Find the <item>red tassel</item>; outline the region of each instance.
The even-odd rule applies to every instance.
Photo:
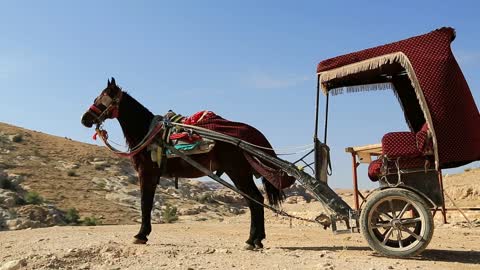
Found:
[[[95,132],[92,138],[94,139],[92,140],[97,140],[97,136],[98,134],[99,133]]]

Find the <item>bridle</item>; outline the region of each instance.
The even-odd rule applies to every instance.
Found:
[[[123,94],[124,93],[120,90],[116,97],[112,98],[106,93],[104,93],[95,100],[94,104],[91,105],[88,111],[95,118],[96,126],[95,133],[93,137],[95,141],[98,135],[107,147],[116,154],[123,157],[133,157],[152,143],[156,136],[163,128],[163,123],[160,118],[154,117],[148,132],[139,144],[129,150],[131,151],[125,152],[121,151],[113,147],[108,141],[108,132],[104,129],[102,127],[103,122],[107,119],[114,119],[119,117],[119,107]],[[98,108],[97,104],[100,104],[106,107],[103,111]]]
[[[123,94],[124,93],[120,90],[116,97],[112,98],[106,93],[104,93],[99,97],[97,99],[89,108],[88,112],[95,118],[95,122],[100,125],[108,118],[113,119],[119,117],[119,107]],[[97,107],[97,102],[106,107],[103,111]]]

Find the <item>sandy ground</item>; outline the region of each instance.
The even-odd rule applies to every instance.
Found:
[[[267,237],[264,249],[259,251],[247,251],[242,249],[248,233],[249,215],[242,215],[221,221],[193,222],[154,225],[150,240],[147,245],[132,245],[132,236],[138,231],[138,225],[101,226],[95,227],[60,227],[0,232],[0,260],[3,265],[19,260],[18,264],[23,269],[251,269],[255,268],[260,269],[480,269],[480,229],[455,228],[437,223],[434,237],[427,250],[417,257],[409,259],[394,259],[382,257],[371,251],[360,234],[335,235],[314,225],[294,223],[291,229],[288,223],[269,215],[267,226]]]

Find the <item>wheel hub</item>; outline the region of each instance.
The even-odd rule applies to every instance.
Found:
[[[392,226],[394,229],[398,229],[402,228],[402,222],[398,219],[392,219],[392,223],[391,221]]]
[[[398,219],[393,219],[391,222],[392,227],[395,229],[400,229],[402,228],[402,224],[400,220]]]

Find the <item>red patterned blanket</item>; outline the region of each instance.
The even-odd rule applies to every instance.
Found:
[[[229,121],[209,111],[201,111],[185,119],[184,123],[201,127],[243,140],[253,144],[271,149],[271,145],[262,133],[252,126],[242,123]],[[257,173],[261,175],[279,190],[290,186],[295,182],[295,178],[289,176],[285,173],[269,164],[259,160],[256,158],[244,152],[244,154],[247,160]],[[272,156],[276,157],[274,150],[260,149]]]

